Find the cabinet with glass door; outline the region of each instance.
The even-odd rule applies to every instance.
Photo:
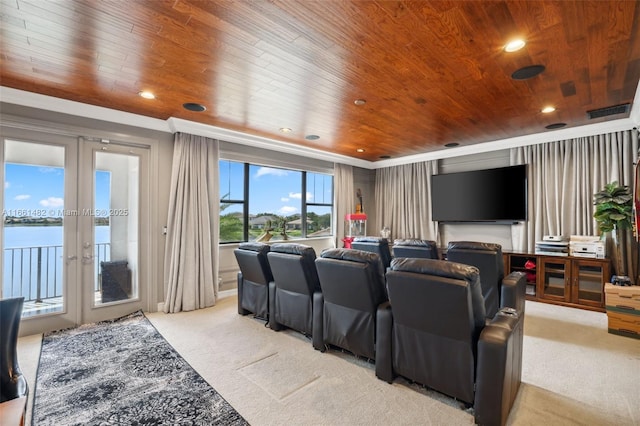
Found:
[[[571,298],[569,280],[571,271],[570,264],[570,260],[565,257],[538,257],[538,272],[539,276],[538,285],[538,298],[547,299],[562,302],[570,302]]]
[[[604,298],[603,283],[609,281],[610,273],[610,263],[605,261],[593,259],[574,259],[572,269],[571,303],[590,306],[600,308],[604,306]]]

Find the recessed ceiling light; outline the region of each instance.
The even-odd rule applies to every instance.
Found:
[[[541,65],[532,65],[525,67],[521,68],[513,72],[511,76],[513,80],[524,80],[532,78],[540,74],[545,70],[545,66]]]
[[[284,128],[280,128],[279,131],[283,133],[288,133],[292,132],[292,129],[290,128],[282,127]]]
[[[541,111],[541,112],[546,114],[547,113],[555,112],[556,108],[552,106],[545,106]]]
[[[310,140],[317,140],[321,137],[317,135],[309,134],[311,135],[307,135],[306,134],[305,139]]]
[[[183,107],[187,110],[195,112],[202,112],[206,110],[206,106],[196,103],[185,103],[184,102]]]
[[[140,91],[138,95],[146,99],[155,99],[155,95],[152,92],[148,91]]]
[[[526,44],[524,40],[520,39],[516,39],[511,41],[505,45],[504,50],[507,52],[514,52],[519,50],[523,48]]]
[[[366,100],[362,99],[356,99],[354,102],[354,104],[360,106],[366,104]]]
[[[357,151],[355,152],[361,153],[365,152],[365,149],[361,148],[359,148],[355,150]]]
[[[445,147],[450,148],[459,146],[459,143],[458,143],[452,142],[454,143],[448,143],[444,145]]]

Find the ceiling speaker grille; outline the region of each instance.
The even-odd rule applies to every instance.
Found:
[[[607,107],[599,109],[587,111],[588,118],[593,119],[617,114],[628,113],[630,108],[630,104],[630,103],[613,106]]]

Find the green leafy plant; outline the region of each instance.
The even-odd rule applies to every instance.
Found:
[[[610,232],[619,229],[626,229],[631,227],[633,215],[632,208],[632,196],[628,186],[619,185],[617,181],[605,185],[604,189],[594,194],[594,204],[596,208],[593,215],[598,225],[599,231],[603,233]]]
[[[626,250],[622,242],[625,237],[623,230],[631,228],[633,216],[633,205],[632,196],[628,186],[619,185],[617,181],[605,185],[604,189],[594,194],[594,204],[596,208],[593,216],[603,237],[610,232],[613,238],[616,257],[616,275],[626,276],[626,271],[624,260]]]

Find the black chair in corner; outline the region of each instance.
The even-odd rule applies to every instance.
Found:
[[[388,240],[386,238],[369,236],[365,236],[361,237],[355,237],[350,246],[354,249],[375,253],[379,255],[385,270],[389,267],[392,258]]]
[[[476,424],[484,425],[504,425],[515,400],[521,382],[523,329],[523,316],[511,308],[502,310],[487,324],[477,268],[449,261],[426,259],[395,258],[386,274],[389,304],[381,308],[377,316],[376,361],[375,366],[377,377],[390,383],[399,375],[473,405]]]
[[[468,241],[453,241],[448,243],[447,252],[447,259],[451,261],[474,266],[479,269],[482,292],[484,299],[487,318],[493,318],[500,308],[510,307],[524,314],[526,293],[526,275],[520,272],[513,272],[505,278],[504,273],[504,260],[501,245],[493,243],[488,243]]]
[[[439,259],[437,244],[435,241],[418,239],[395,239],[393,245],[393,253],[394,257],[416,258]]]
[[[273,274],[273,280],[269,285],[269,294],[270,314],[269,325],[274,331],[278,331],[285,327],[291,328],[308,336],[312,336],[313,302],[314,295],[321,291],[315,263],[316,255],[315,250],[310,246],[294,243],[277,243],[272,245],[267,257]]]
[[[23,305],[24,301],[24,297],[19,297],[0,300],[0,403],[12,400],[18,398],[28,396],[28,384],[18,364],[17,349],[17,343]]]
[[[333,345],[369,359],[375,359],[375,340],[376,314],[379,307],[387,301],[383,266],[379,256],[373,253],[352,249],[333,248],[323,250],[320,257],[315,260],[322,292],[314,296],[313,345],[316,350],[324,351],[328,345]]]
[[[237,276],[238,302],[238,313],[242,315],[246,315],[252,312],[256,317],[268,320],[269,314],[269,296],[268,287],[273,278],[267,256],[271,248],[268,244],[257,242],[245,242],[240,244],[238,248],[233,251],[240,269]]]

